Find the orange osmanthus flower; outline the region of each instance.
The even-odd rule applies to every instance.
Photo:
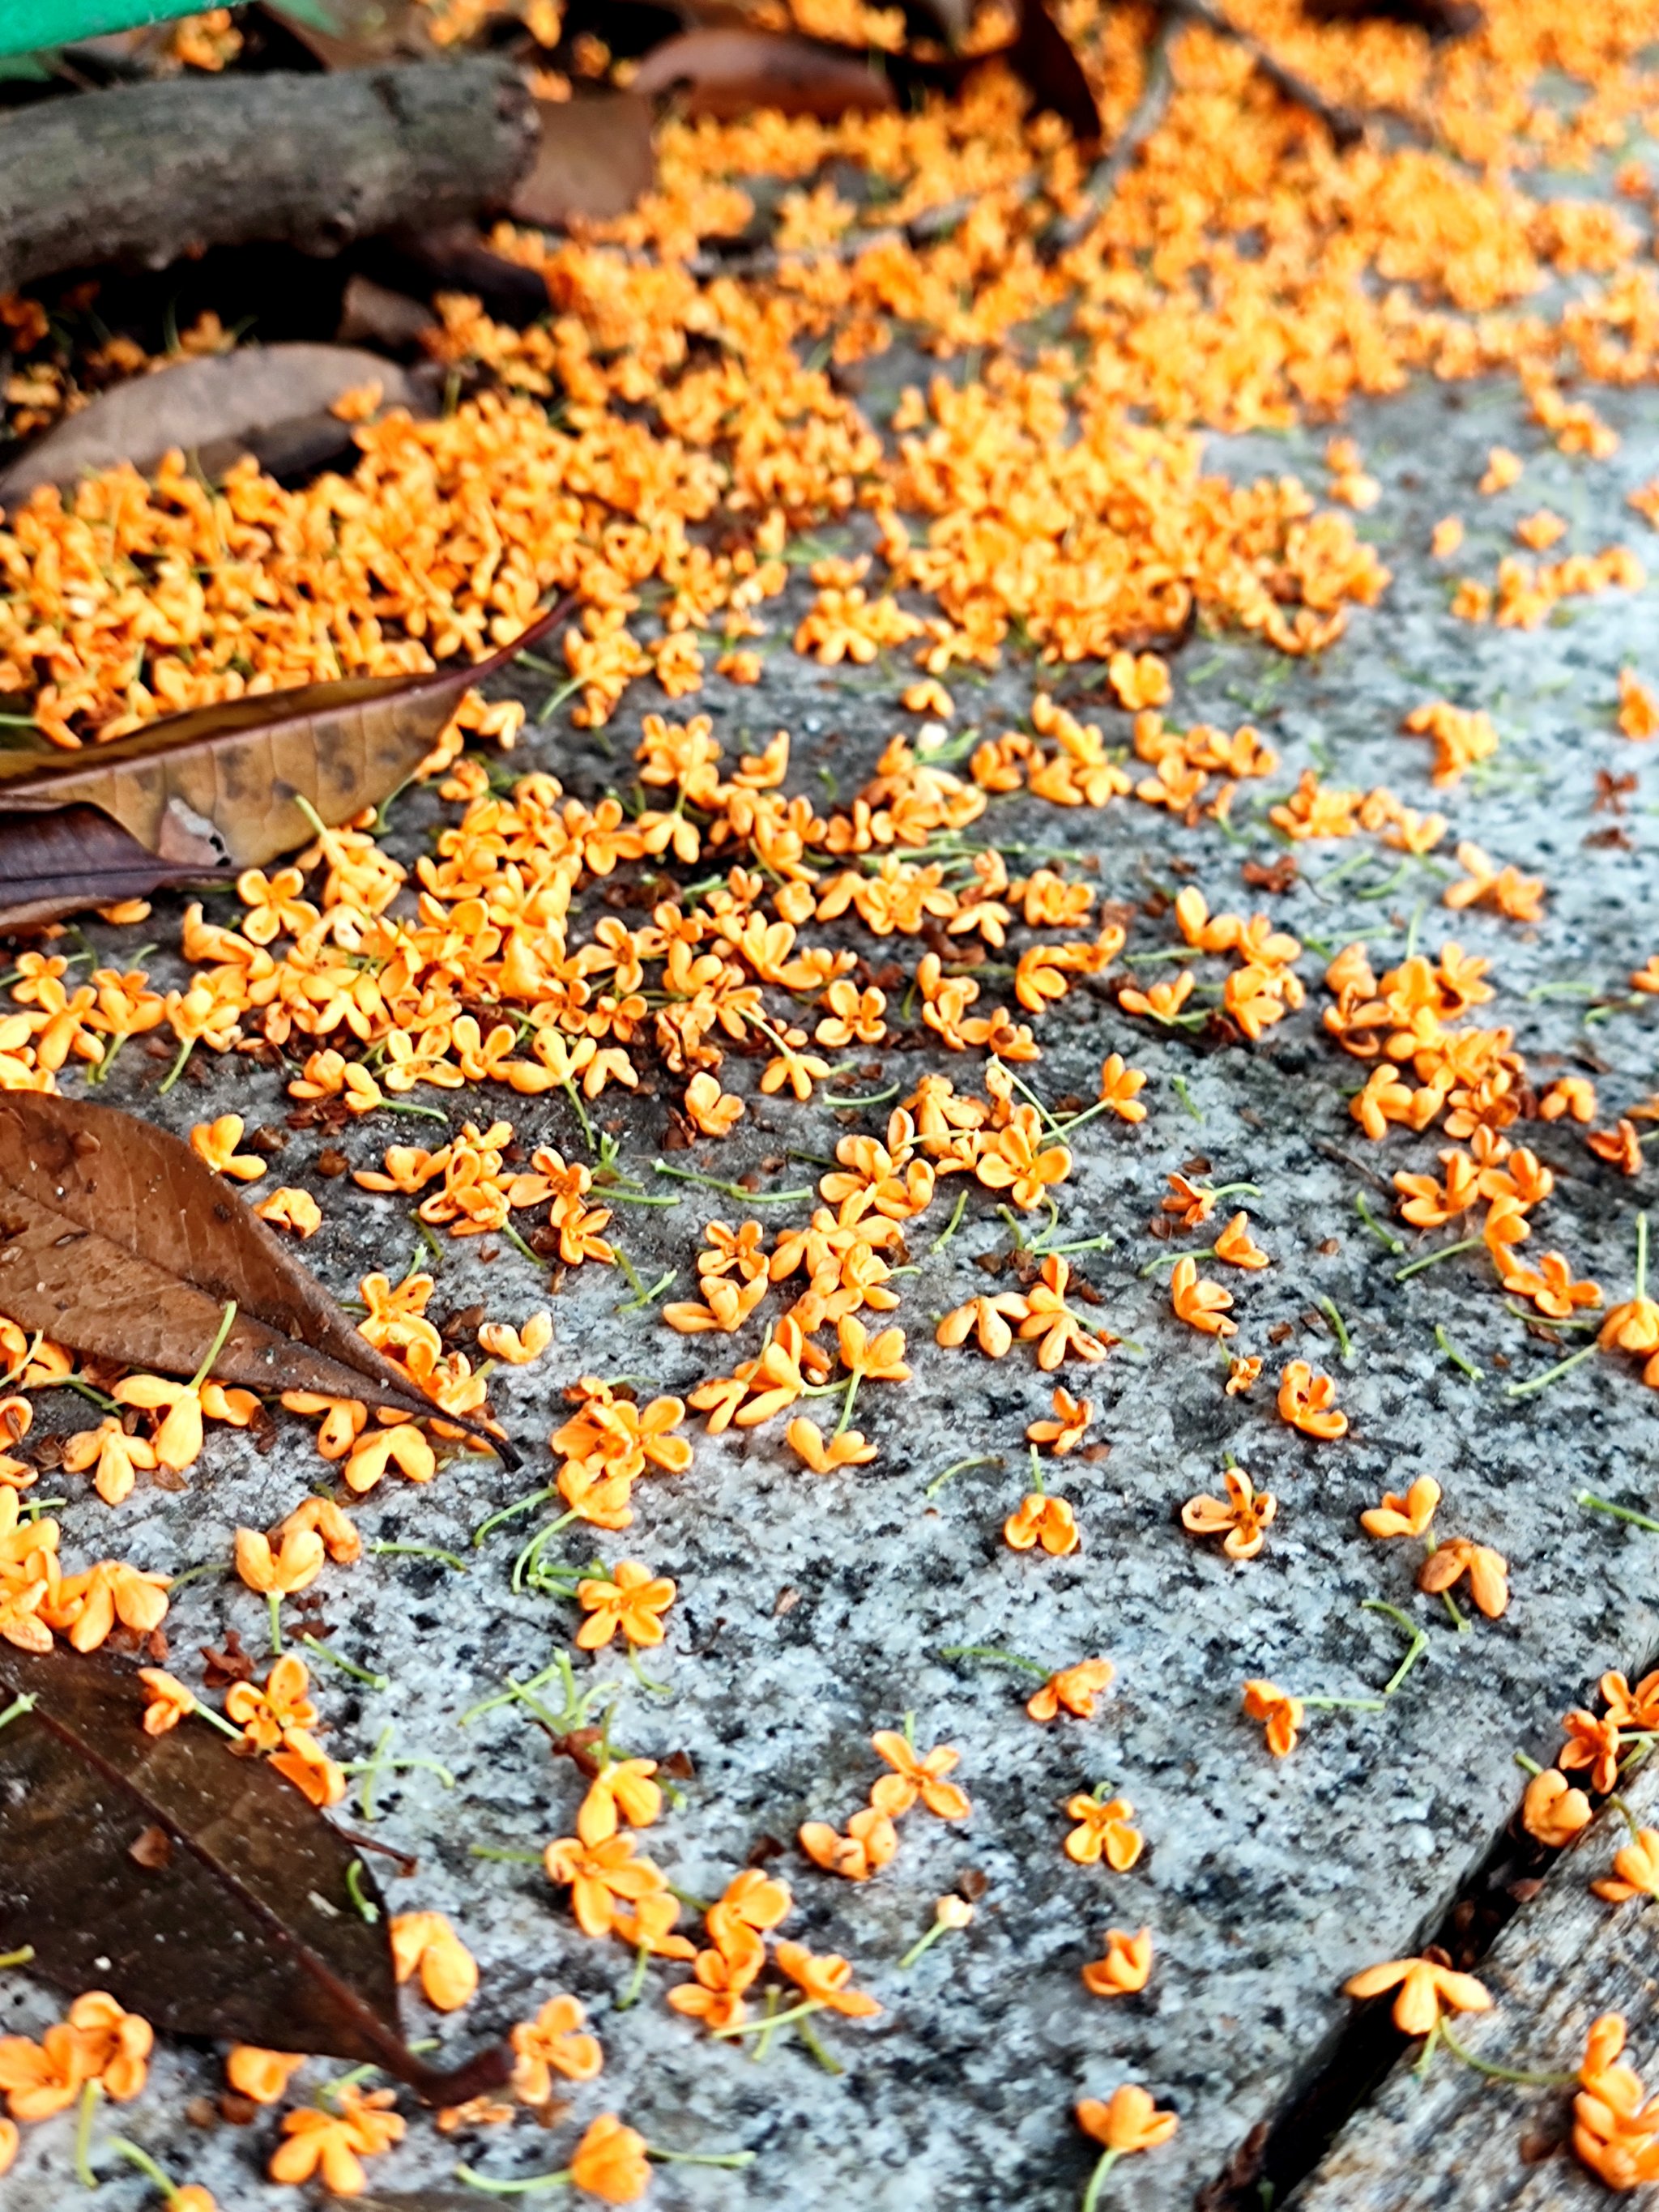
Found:
[[[1233,1303],[1232,1296],[1219,1285],[1200,1279],[1196,1259],[1184,1255],[1176,1261],[1170,1280],[1171,1304],[1177,1317],[1200,1332],[1223,1338],[1237,1333],[1237,1324],[1223,1317]]]
[[[872,1738],[872,1747],[894,1771],[878,1778],[871,1790],[871,1805],[891,1819],[903,1814],[920,1799],[927,1808],[943,1820],[957,1820],[967,1818],[972,1808],[969,1799],[957,1785],[945,1779],[960,1762],[960,1753],[953,1747],[941,1746],[920,1757],[904,1735],[891,1730],[881,1730]]]
[[[586,2018],[584,2008],[574,1996],[560,1994],[544,2002],[534,2021],[515,2024],[509,2037],[515,2061],[511,2084],[514,2094],[527,2106],[546,2106],[553,2096],[552,2074],[576,2081],[593,2079],[603,2068],[603,2052],[596,2038],[582,2031]]]
[[[1279,1413],[1285,1422],[1317,1440],[1334,1441],[1344,1436],[1348,1427],[1347,1415],[1334,1408],[1335,1386],[1328,1376],[1315,1374],[1307,1362],[1294,1359],[1288,1363],[1282,1375],[1277,1401]]]
[[[1138,2085],[1123,2084],[1107,2102],[1087,2099],[1079,2100],[1074,2107],[1075,2118],[1085,2132],[1104,2147],[1108,2157],[1139,2154],[1156,2148],[1173,2136],[1179,2124],[1176,2112],[1157,2109],[1152,2097]]]
[[[271,2156],[267,2170],[271,2179],[295,2186],[319,2174],[325,2189],[337,2196],[363,2195],[368,2183],[362,2159],[383,2153],[402,2139],[406,2124],[391,2107],[395,2099],[391,2089],[364,2093],[351,2086],[339,2091],[337,2112],[309,2106],[284,2114],[282,2124],[285,2139]]]
[[[1081,1968],[1081,1979],[1091,1994],[1103,1997],[1136,1993],[1146,1987],[1152,1969],[1153,1944],[1151,1930],[1144,1926],[1134,1936],[1115,1928],[1107,1930],[1105,1954],[1099,1960],[1087,1963]]]
[[[1214,1248],[1214,1256],[1226,1264],[1250,1270],[1259,1270],[1270,1265],[1270,1256],[1255,1245],[1249,1233],[1249,1218],[1247,1212],[1241,1211],[1235,1214],[1217,1238]]]
[[[1264,1678],[1254,1678],[1244,1682],[1241,1708],[1247,1717],[1264,1723],[1267,1746],[1276,1759],[1286,1757],[1294,1750],[1305,1714],[1302,1701]]]
[[[1364,1970],[1351,1978],[1344,1985],[1344,1993],[1357,1998],[1370,1998],[1397,1986],[1399,1992],[1391,2011],[1394,2023],[1409,2036],[1427,2035],[1435,2027],[1443,2010],[1480,2012],[1491,2009],[1493,2001],[1483,1984],[1473,1976],[1454,1971],[1443,1957],[1431,1954],[1419,1957],[1385,1962]]]
[[[833,1954],[813,1955],[805,1945],[781,1940],[775,1947],[776,1963],[782,1972],[800,1987],[807,1999],[850,2018],[874,2017],[882,2008],[875,1999],[851,1986],[852,1966],[844,1957]]]
[[[587,2126],[571,2158],[568,2171],[572,2186],[609,2204],[618,2205],[637,2203],[647,2191],[650,2178],[645,2139],[612,2114],[599,2114]]]
[[[1659,1830],[1644,1827],[1614,1855],[1613,1875],[1593,1881],[1589,1886],[1595,1893],[1611,1903],[1623,1903],[1638,1895],[1659,1898]]]
[[[263,2106],[279,2103],[293,2075],[307,2062],[304,2054],[281,2052],[258,2046],[234,2045],[226,2055],[226,2075],[230,2086],[236,2093]]]
[[[897,1834],[889,1814],[874,1802],[850,1817],[844,1836],[826,1822],[806,1822],[797,1833],[802,1848],[819,1868],[857,1882],[866,1880],[893,1859],[898,1846]],[[878,1790],[896,1778],[885,1777],[875,1785]]]
[[[1229,1557],[1243,1562],[1257,1556],[1265,1543],[1266,1531],[1276,1515],[1277,1499],[1270,1492],[1256,1492],[1249,1475],[1241,1468],[1228,1468],[1223,1478],[1227,1494],[1224,1501],[1202,1492],[1188,1500],[1182,1509],[1182,1523],[1191,1534],[1209,1534],[1225,1533],[1223,1548]]]
[[[1418,1588],[1430,1595],[1449,1591],[1467,1574],[1470,1593],[1476,1606],[1489,1619],[1501,1618],[1509,1602],[1507,1560],[1493,1549],[1461,1536],[1443,1540],[1419,1568]]]
[[[1659,2100],[1646,2100],[1643,2083],[1630,2065],[1618,2063],[1625,2044],[1626,2024],[1621,2014],[1600,2014],[1588,2031],[1585,2054],[1579,2072],[1580,2090],[1574,2100],[1573,2148],[1577,2157],[1610,2188],[1626,2192],[1659,2178]]]
[[[1052,1402],[1054,1419],[1037,1419],[1027,1426],[1025,1435],[1029,1442],[1047,1445],[1055,1455],[1064,1455],[1080,1444],[1094,1416],[1093,1401],[1075,1399],[1060,1386],[1054,1389]]]
[[[1077,1825],[1063,1842],[1066,1855],[1079,1864],[1097,1864],[1103,1857],[1115,1872],[1127,1872],[1137,1863],[1144,1849],[1144,1837],[1133,1825],[1133,1804],[1124,1797],[1104,1798],[1080,1793],[1070,1797],[1064,1809]]]
[[[1089,1659],[1053,1674],[1027,1702],[1026,1710],[1030,1717],[1043,1723],[1054,1718],[1061,1710],[1080,1718],[1092,1718],[1098,1695],[1112,1682],[1115,1670],[1109,1660]]]
[[[1402,1535],[1422,1536],[1428,1529],[1443,1494],[1439,1484],[1431,1476],[1415,1478],[1406,1494],[1385,1493],[1379,1506],[1364,1510],[1360,1516],[1361,1527],[1373,1538],[1388,1539]]]
[[[1225,1386],[1225,1395],[1234,1396],[1248,1393],[1260,1377],[1262,1364],[1261,1357],[1250,1355],[1234,1355],[1231,1361],[1229,1374]]]
[[[1598,1717],[1583,1709],[1575,1709],[1564,1717],[1562,1725],[1569,1738],[1557,1760],[1563,1771],[1589,1769],[1590,1788],[1602,1794],[1613,1790],[1618,1780],[1620,1746],[1620,1723],[1611,1713]]]
[[[610,1580],[586,1578],[577,1583],[577,1601],[589,1616],[578,1629],[575,1642],[583,1650],[597,1650],[608,1644],[619,1631],[630,1644],[646,1648],[661,1645],[665,1635],[660,1615],[674,1601],[678,1586],[668,1577],[653,1577],[641,1562],[619,1560]]]
[[[396,1980],[400,1985],[418,1971],[423,1996],[434,2008],[447,2013],[464,2008],[476,1992],[479,1976],[476,1962],[442,1913],[426,1911],[393,1915],[389,1924]]]
[[[1003,1530],[1005,1540],[1012,1549],[1030,1551],[1040,1541],[1044,1551],[1053,1556],[1065,1556],[1076,1549],[1081,1540],[1075,1523],[1073,1510],[1066,1501],[1040,1492],[1027,1493],[1018,1509],[1006,1519]]]
[[[1584,1792],[1569,1784],[1565,1775],[1552,1767],[1531,1778],[1524,1796],[1521,1817],[1523,1827],[1534,1839],[1552,1848],[1561,1848],[1590,1823],[1593,1810]]]

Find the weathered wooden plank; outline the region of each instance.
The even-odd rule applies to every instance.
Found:
[[[1571,2154],[1571,2089],[1515,2086],[1482,2075],[1439,2050],[1425,2080],[1413,2075],[1416,2045],[1367,2106],[1353,2118],[1294,2201],[1298,2212],[1580,2212],[1610,2203],[1608,2191]],[[1477,1972],[1497,2002],[1490,2014],[1459,2016],[1454,2028],[1461,2045],[1490,2064],[1531,2073],[1568,2073],[1581,2062],[1588,2026],[1601,2012],[1620,2011],[1629,2023],[1628,2059],[1652,2086],[1659,2085],[1659,1954],[1653,1916],[1639,1902],[1613,1907],[1591,1893],[1589,1881],[1605,1874],[1628,1833],[1620,1813],[1608,1807],[1555,1865],[1544,1888],[1504,1930]],[[1659,1824],[1659,1765],[1633,1775],[1624,1797],[1638,1822]]]

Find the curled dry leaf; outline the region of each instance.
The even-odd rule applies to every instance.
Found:
[[[0,878],[0,929],[28,927],[81,908],[169,884],[259,866],[309,841],[315,828],[305,805],[331,827],[392,794],[420,764],[467,688],[488,677],[562,618],[573,602],[567,599],[541,615],[510,644],[482,660],[410,677],[358,678],[226,702],[161,720],[127,737],[69,753],[50,747],[0,753],[0,836],[9,866]],[[95,809],[155,860],[150,878],[115,891],[108,878],[137,857],[101,834],[93,841],[83,868],[65,854],[75,825],[60,818],[67,810]],[[55,878],[28,847],[29,822],[56,818],[50,833]]]
[[[0,501],[9,510],[40,484],[70,485],[81,476],[127,462],[146,471],[174,448],[195,453],[210,477],[249,450],[263,460],[272,434],[323,416],[343,393],[379,382],[382,405],[431,408],[409,375],[396,364],[360,349],[313,343],[242,346],[227,354],[184,361],[116,386],[61,422],[32,446],[0,478]],[[347,426],[336,422],[343,450]]]
[[[214,1340],[227,1303],[234,1300],[238,1314],[210,1370],[218,1380],[265,1394],[299,1389],[422,1414],[434,1410],[402,1370],[368,1344],[324,1289],[242,1201],[185,1144],[163,1129],[114,1109],[51,1095],[13,1091],[0,1097],[0,1314],[86,1354],[173,1375],[192,1375]],[[511,1464],[515,1457],[501,1439],[455,1417],[444,1417]]]
[[[758,107],[830,119],[850,112],[892,108],[896,100],[889,81],[849,54],[801,38],[738,28],[704,27],[667,40],[644,58],[632,80],[631,90],[647,98],[678,93],[686,113],[729,118]]]
[[[410,2052],[403,2041],[386,1911],[370,1870],[359,1862],[356,1886],[380,1916],[371,1924],[354,1903],[348,1881],[356,1849],[264,1759],[238,1758],[213,1731],[190,1723],[155,1737],[143,1729],[144,1695],[132,1670],[104,1655],[27,1654],[6,1646],[0,1660],[0,1689],[36,1701],[0,1738],[0,1941],[33,1946],[31,1970],[65,1990],[103,1989],[164,2031],[376,2064],[434,2102],[458,2103],[506,2079],[507,2054],[488,2049],[456,2074],[443,2075]],[[136,1840],[159,1833],[172,1847],[132,1855]]]

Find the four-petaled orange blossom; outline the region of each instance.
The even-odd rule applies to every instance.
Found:
[[[1454,1970],[1443,1954],[1429,1954],[1422,1956],[1382,1963],[1354,1974],[1344,1985],[1345,1993],[1357,1998],[1370,1998],[1394,1988],[1398,1992],[1392,2008],[1393,2021],[1406,2035],[1422,2036],[1432,2033],[1445,2011],[1480,2012],[1490,2009],[1494,2000],[1476,1978]]]

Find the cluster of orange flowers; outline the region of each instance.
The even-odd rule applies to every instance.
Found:
[[[868,1806],[850,1817],[844,1835],[821,1820],[805,1823],[798,1833],[802,1850],[821,1868],[855,1881],[866,1881],[893,1858],[898,1847],[896,1821],[918,1802],[943,1820],[967,1819],[972,1808],[964,1792],[947,1778],[959,1762],[960,1754],[952,1747],[940,1745],[924,1756],[917,1753],[908,1735],[884,1729],[872,1738],[872,1747],[890,1770],[872,1784]]]
[[[140,1637],[153,1637],[167,1613],[169,1576],[110,1559],[83,1571],[65,1575],[58,1559],[59,1523],[47,1514],[29,1514],[20,1506],[18,1488],[9,1480],[0,1486],[0,1637],[20,1649],[40,1653],[52,1650],[54,1633],[62,1636],[82,1653],[101,1647],[118,1624]]]
[[[692,1446],[674,1431],[686,1415],[684,1401],[664,1395],[641,1407],[630,1396],[587,1376],[566,1390],[566,1401],[576,1409],[549,1439],[554,1453],[563,1455],[556,1486],[567,1505],[589,1523],[614,1531],[630,1526],[634,1516],[629,1500],[633,1482],[647,1473],[682,1474],[692,1465]],[[635,1642],[660,1640],[631,1634]]]

